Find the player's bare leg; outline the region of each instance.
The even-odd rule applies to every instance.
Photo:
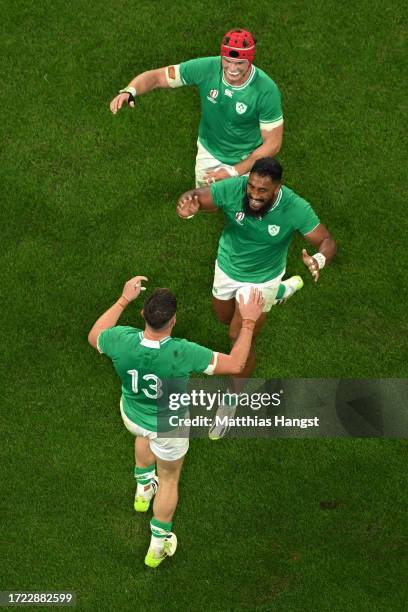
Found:
[[[136,436],[135,441],[135,468],[134,473],[137,483],[137,485],[134,502],[134,507],[137,512],[147,512],[151,501],[157,490],[158,482],[156,474],[156,465],[155,467],[156,458],[150,449],[149,440],[140,436]]]
[[[242,392],[246,385],[246,381],[251,375],[255,368],[256,363],[255,352],[255,339],[266,319],[266,312],[257,321],[255,327],[249,356],[242,372],[229,380],[229,394],[225,398],[218,408],[211,427],[209,431],[209,438],[213,440],[221,439],[228,433],[230,426],[226,425],[222,422],[224,417],[233,417],[236,411],[238,400],[238,394]],[[237,340],[242,324],[242,319],[239,311],[238,302],[234,299],[234,312],[229,327],[229,333],[232,344]]]
[[[165,461],[157,458],[157,469],[160,482],[153,506],[153,512],[155,517],[159,520],[165,522],[171,521],[177,505],[178,499],[178,485],[184,457],[174,461]]]
[[[236,306],[236,302],[235,298],[228,300],[220,300],[214,297],[212,299],[212,303],[214,311],[217,317],[220,322],[226,325],[230,325],[235,313]]]
[[[135,464],[139,467],[147,467],[156,462],[156,456],[151,451],[149,442],[148,438],[144,438],[140,436],[135,436]]]
[[[177,544],[177,539],[174,533],[172,533],[172,520],[178,501],[178,485],[184,457],[174,461],[165,461],[157,458],[157,465],[160,482],[153,508],[153,517],[150,524],[152,534],[149,549],[145,558],[145,564],[151,567],[156,567],[168,556],[172,556],[176,550]]]

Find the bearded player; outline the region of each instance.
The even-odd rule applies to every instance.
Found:
[[[233,176],[247,175],[257,159],[276,155],[281,147],[283,135],[283,120],[280,91],[274,81],[264,72],[253,64],[257,44],[251,33],[243,29],[227,31],[221,42],[220,56],[200,58],[145,72],[134,77],[126,88],[122,89],[109,105],[113,115],[125,105],[134,106],[136,97],[157,88],[176,88],[186,85],[193,85],[198,88],[201,102],[201,118],[197,143],[198,149],[195,172],[197,187]]]
[[[240,377],[244,379],[250,377],[255,367],[254,341],[261,328],[272,305],[289,298],[304,285],[302,279],[298,275],[282,282],[286,267],[288,249],[294,233],[298,231],[316,250],[312,257],[304,248],[302,254],[303,261],[316,283],[319,279],[321,271],[334,257],[336,249],[335,242],[308,202],[281,183],[282,167],[279,162],[271,158],[263,158],[255,162],[248,177],[239,177],[213,184],[209,187],[192,190],[182,195],[178,201],[177,210],[179,217],[190,218],[199,212],[214,212],[221,209],[225,217],[225,226],[219,242],[213,285],[213,307],[219,320],[229,326],[230,341],[235,342],[242,324],[237,301],[240,295],[245,295],[251,287],[257,287],[262,292],[265,302],[262,315],[256,323],[250,354]],[[210,430],[210,437],[214,439],[222,437],[228,431],[219,426]],[[242,388],[242,383],[234,377],[232,393],[238,393]],[[220,406],[221,416],[236,407]]]

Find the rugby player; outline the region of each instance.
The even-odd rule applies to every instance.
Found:
[[[150,545],[144,561],[147,566],[156,567],[168,556],[173,556],[178,541],[172,530],[172,521],[178,500],[178,483],[183,461],[189,445],[188,437],[172,437],[169,431],[169,416],[163,390],[169,380],[186,383],[191,372],[210,374],[236,374],[242,370],[248,358],[252,337],[256,322],[262,313],[264,301],[260,292],[254,288],[245,304],[242,297],[239,306],[242,325],[235,343],[229,355],[219,353],[184,339],[173,338],[171,334],[176,321],[176,297],[167,289],[157,289],[145,302],[141,313],[145,321],[145,330],[132,327],[115,325],[129,303],[138,297],[142,288],[141,282],[148,279],[143,276],[136,276],[124,284],[121,296],[95,323],[89,333],[88,342],[111,359],[122,384],[120,411],[125,426],[135,437],[135,476],[137,483],[135,499],[135,511],[146,512],[155,493]],[[160,407],[160,397],[164,397],[164,417]],[[163,424],[167,417],[167,429]]]
[[[212,293],[214,310],[218,319],[229,327],[230,338],[233,344],[241,331],[242,319],[238,305],[240,296],[245,295],[251,287],[256,287],[262,292],[265,302],[262,316],[258,318],[254,331],[251,349],[245,366],[238,378],[250,378],[255,366],[254,342],[272,305],[288,299],[304,285],[300,276],[294,276],[282,282],[286,267],[288,249],[294,234],[297,230],[316,251],[312,256],[303,248],[302,258],[314,281],[318,281],[322,269],[333,259],[336,249],[335,242],[308,202],[281,183],[283,169],[279,162],[271,158],[263,158],[255,162],[248,177],[237,177],[187,192],[180,197],[177,206],[177,214],[184,219],[190,218],[200,211],[207,212],[223,211],[225,218],[225,226],[219,242]],[[210,431],[210,437],[215,439],[224,436],[226,432],[216,428]],[[236,378],[232,382],[234,393],[239,391],[240,385]],[[221,406],[221,413],[228,412],[229,407]]]
[[[110,110],[115,114],[125,105],[134,106],[136,97],[157,88],[175,88],[187,85],[198,87],[201,104],[201,118],[197,143],[198,149],[195,168],[196,186],[202,186],[225,178],[247,174],[256,160],[263,157],[276,155],[281,147],[283,135],[283,118],[280,92],[274,81],[264,72],[253,64],[256,46],[255,38],[245,29],[236,29],[226,33],[221,42],[220,56],[199,58],[141,73],[132,79],[128,85],[110,102]]]

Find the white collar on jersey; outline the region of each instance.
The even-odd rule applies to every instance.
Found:
[[[168,341],[170,338],[170,336],[168,336],[160,340],[161,341],[148,339],[144,337],[143,332],[140,332],[140,336],[141,340],[140,344],[148,348],[160,349],[161,345]]]
[[[265,214],[268,214],[276,209],[280,202],[282,198],[282,188],[279,189],[278,195],[270,210]]]
[[[252,65],[250,73],[248,76],[247,80],[242,84],[238,86],[235,86],[227,82],[227,81],[224,76],[224,72],[222,76],[222,81],[225,86],[233,90],[239,90],[237,91],[244,89],[253,79],[255,75],[255,67],[256,66]]]

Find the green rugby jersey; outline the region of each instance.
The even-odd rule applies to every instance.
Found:
[[[306,234],[313,230],[320,222],[309,203],[285,186],[281,187],[272,209],[261,218],[249,216],[244,213],[243,201],[246,191],[248,177],[235,177],[217,182],[211,185],[212,198],[215,205],[224,211],[225,219],[225,226],[220,239],[217,257],[219,267],[231,278],[238,281],[260,283],[274,279],[285,271],[288,250],[293,234],[297,230],[302,234]]]
[[[187,340],[170,337],[155,342],[144,338],[142,330],[127,326],[115,326],[101,332],[98,338],[98,350],[110,358],[122,383],[122,397],[123,409],[127,417],[139,426],[152,431],[167,430],[162,428],[168,423],[169,412],[166,398],[170,392],[184,393],[191,372],[204,373],[211,362],[213,351]]]
[[[262,142],[260,123],[282,123],[281,97],[278,87],[268,75],[253,65],[248,80],[241,86],[232,86],[224,79],[220,56],[189,60],[180,64],[180,77],[184,85],[196,85],[199,90],[201,105],[201,119],[199,129],[199,139],[202,144],[214,157],[227,164],[234,164],[248,157]]]

